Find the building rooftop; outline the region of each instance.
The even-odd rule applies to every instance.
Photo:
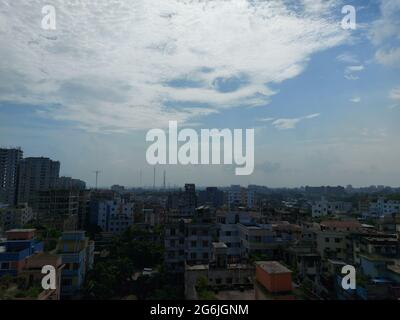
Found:
[[[19,233],[34,232],[37,230],[35,229],[12,229],[5,232],[8,233]]]
[[[326,220],[328,221],[323,221],[319,224],[322,226],[324,226],[330,228],[351,228],[355,229],[360,228],[361,224],[357,221],[346,221],[330,220]]]
[[[257,265],[263,269],[265,271],[270,274],[277,274],[285,273],[289,273],[293,272],[278,262],[276,261],[257,261],[256,264]]]
[[[212,244],[213,248],[227,248],[227,245],[223,242],[213,242]]]

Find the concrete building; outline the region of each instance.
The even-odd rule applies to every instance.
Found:
[[[227,199],[229,207],[232,208],[238,207],[242,206],[248,208],[253,208],[255,205],[255,192],[252,190],[244,188],[239,185],[231,185],[227,192]]]
[[[319,217],[329,215],[348,213],[352,208],[352,204],[348,202],[338,201],[329,201],[324,198],[324,197],[319,201],[317,201],[312,204],[312,217]]]
[[[223,212],[217,213],[217,217],[218,237],[219,241],[225,243],[227,247],[227,254],[228,262],[231,263],[239,262],[241,258],[241,247],[239,229],[239,224],[250,224],[253,220],[251,214],[247,211],[231,211],[227,212]]]
[[[36,220],[36,215],[30,207],[25,203],[24,204],[20,204],[16,206],[8,206],[0,208],[0,230],[7,231],[13,229],[17,229],[22,228],[28,223]]]
[[[257,261],[256,264],[255,299],[258,300],[294,300],[295,298],[293,294],[292,279],[292,272],[287,268],[278,262],[276,261]]]
[[[69,232],[64,232],[60,238],[57,245],[57,253],[61,255],[62,258],[62,262],[65,266],[62,271],[61,280],[61,296],[67,299],[76,297],[82,287],[87,271],[93,268],[94,246],[94,242],[89,240],[85,235],[85,231],[73,231]]]
[[[189,265],[206,264],[209,262],[211,255],[211,243],[217,240],[217,229],[215,211],[208,207],[198,207],[191,219],[181,217],[175,211],[175,214],[169,213],[166,218],[164,241],[165,249],[165,263],[167,270],[172,272],[183,273],[185,269],[185,263]]]
[[[14,229],[6,232],[6,241],[0,243],[0,276],[7,274],[14,276],[17,276],[25,267],[27,263],[27,259],[34,254],[43,251],[43,243],[39,241],[35,238],[35,229]]]
[[[317,251],[323,260],[324,262],[328,259],[336,260],[345,261],[347,256],[347,243],[346,239],[347,233],[338,231],[320,231],[316,233]]]
[[[41,272],[43,267],[49,265],[54,267],[56,271],[56,289],[52,289],[46,290],[42,293],[40,299],[43,300],[60,300],[61,296],[61,277],[64,266],[62,262],[62,257],[58,255],[48,253],[40,252],[34,254],[27,258],[25,266],[20,275],[20,277],[24,279],[24,286],[28,288],[32,287],[34,285],[40,285],[44,275]]]
[[[213,206],[214,208],[218,208],[223,206],[224,204],[224,192],[216,187],[207,187],[205,190],[199,191],[199,197],[198,202],[199,200],[199,205]]]
[[[41,158],[26,158],[20,161],[19,166],[18,191],[17,199],[18,203],[28,203],[35,211],[37,204],[38,191],[50,189],[56,187],[60,169],[60,162],[50,160],[52,159],[40,157]]]
[[[59,189],[70,189],[85,190],[86,188],[86,183],[83,181],[78,179],[74,179],[70,177],[59,177],[57,180],[56,187]]]
[[[38,220],[49,225],[59,229],[68,228],[63,230],[75,230],[85,225],[89,209],[89,191],[71,188],[72,189],[51,189],[38,191],[36,199],[36,210],[38,214]]]
[[[178,215],[183,218],[190,218],[194,213],[197,207],[198,200],[197,199],[196,189],[194,184],[185,184],[185,189],[182,193],[181,191],[172,193],[168,195],[166,206],[167,211],[174,212]]]
[[[384,216],[388,216],[393,214],[400,213],[400,200],[388,200],[383,197],[381,197],[374,202],[370,202],[368,214],[370,216],[377,217]]]
[[[160,206],[151,206],[151,208],[146,207],[142,209],[144,220],[145,223],[153,227],[162,224],[164,221],[164,217],[165,213],[164,209]]]
[[[92,220],[105,232],[110,232],[114,234],[119,234],[123,232],[133,225],[134,221],[134,210],[135,204],[132,202],[126,202],[122,199],[118,198],[111,201],[101,201],[96,203],[92,205],[91,210]]]
[[[245,258],[249,258],[253,255],[267,255],[270,257],[274,257],[274,248],[276,248],[274,241],[273,234],[272,225],[263,225],[251,223],[249,224],[239,224],[239,233],[241,253],[241,257]]]
[[[194,300],[198,299],[198,294],[196,288],[199,279],[202,278],[206,279],[209,289],[215,292],[218,291],[236,291],[253,288],[254,266],[246,264],[229,264],[227,254],[228,247],[223,242],[214,242],[212,245],[212,255],[209,263],[191,266],[186,264],[185,271],[185,297],[190,300]]]
[[[20,162],[23,157],[23,151],[18,148],[4,149],[6,148],[0,148],[0,203],[11,205],[16,204],[17,198],[18,167]]]

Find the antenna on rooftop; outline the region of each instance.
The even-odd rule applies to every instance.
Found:
[[[95,188],[98,189],[98,177],[101,172],[100,170],[96,170],[95,172],[94,170],[95,176],[96,174]]]

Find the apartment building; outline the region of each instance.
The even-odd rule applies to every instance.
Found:
[[[59,189],[72,189],[85,190],[86,188],[86,184],[84,181],[77,179],[76,179],[69,177],[59,177],[57,180],[56,187]]]
[[[120,198],[113,199],[115,200],[101,201],[92,203],[91,210],[91,220],[105,232],[109,232],[114,234],[118,234],[122,233],[134,224],[134,213],[135,203],[131,202],[127,202]]]
[[[60,162],[51,160],[52,159],[41,157],[32,157],[30,158],[25,158],[19,162],[18,192],[17,199],[18,203],[28,203],[35,211],[37,207],[37,203],[38,191],[47,190],[56,187],[59,176],[60,166]]]
[[[0,148],[0,203],[11,205],[16,204],[17,198],[18,167],[20,162],[23,157],[23,151],[18,148]]]
[[[207,187],[205,190],[199,191],[199,195],[198,198],[199,205],[203,205],[212,206],[215,208],[223,207],[224,203],[224,192],[216,187]]]
[[[206,264],[209,262],[211,255],[212,242],[216,241],[218,236],[217,232],[216,217],[215,212],[212,208],[203,206],[197,208],[193,217],[189,219],[176,216],[168,215],[165,227],[165,235],[164,239],[165,249],[165,262],[167,269],[173,272],[184,272],[185,264],[191,265]]]
[[[238,224],[240,244],[241,254],[241,258],[247,259],[254,255],[264,255],[270,257],[274,257],[277,246],[274,240],[274,233],[272,227],[272,225],[268,224],[242,223]]]
[[[13,229],[18,229],[22,228],[27,224],[36,220],[36,215],[30,207],[26,204],[20,204],[16,206],[7,206],[0,208],[0,230],[6,231]]]
[[[35,236],[36,229],[14,229],[6,232],[6,240],[0,243],[0,276],[7,274],[14,276],[18,276],[25,267],[27,263],[27,259],[35,253],[43,252],[43,243],[37,240]]]
[[[323,198],[319,201],[317,201],[312,204],[312,217],[319,217],[329,215],[348,213],[352,208],[352,204],[348,202],[338,201],[328,201],[327,199]]]
[[[57,247],[57,253],[61,255],[62,258],[62,262],[65,266],[62,271],[61,280],[61,296],[66,299],[72,298],[78,294],[82,287],[87,271],[93,268],[94,246],[94,242],[89,240],[85,235],[85,231],[69,231],[63,233],[58,242]]]
[[[253,208],[255,205],[255,193],[253,190],[242,187],[239,185],[231,185],[231,186],[227,191],[227,201],[230,208],[240,207],[242,206],[248,208]]]
[[[227,258],[229,263],[239,262],[241,258],[241,249],[239,231],[239,223],[243,223],[246,224],[251,223],[253,219],[250,213],[246,211],[231,211],[227,212],[221,212],[217,213],[218,240],[226,244],[227,248]]]
[[[389,216],[395,214],[400,213],[400,200],[388,200],[383,197],[381,197],[376,200],[377,201],[371,202],[370,201],[368,215],[371,216],[377,217],[384,216]]]
[[[217,292],[222,291],[236,291],[253,288],[254,266],[247,264],[230,264],[228,261],[228,248],[224,242],[212,242],[212,254],[208,263],[193,266],[189,265],[185,265],[185,299],[194,300],[198,299],[196,288],[199,278],[207,279],[206,280],[210,289]]]

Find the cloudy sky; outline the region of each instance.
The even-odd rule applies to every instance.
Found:
[[[173,185],[194,182],[200,185],[261,184],[274,187],[287,186],[341,184],[366,185],[375,184],[400,185],[400,0],[284,0],[280,1],[256,0],[46,0],[0,0],[0,146],[22,146],[25,156],[47,156],[61,161],[61,174],[83,179],[91,186],[94,182],[94,170],[101,169],[100,184],[105,186],[117,183],[129,186],[139,185],[139,171],[143,171],[143,185],[152,185],[153,168],[146,164],[146,132],[153,128],[164,128],[170,120],[178,121],[180,128],[255,128],[255,170],[252,176],[236,177],[232,166],[157,166],[158,184],[161,184],[162,170],[167,170],[167,183]],[[357,30],[344,30],[341,26],[343,5],[354,5],[357,13]],[[57,10],[56,30],[41,29],[42,7],[51,3]]]

